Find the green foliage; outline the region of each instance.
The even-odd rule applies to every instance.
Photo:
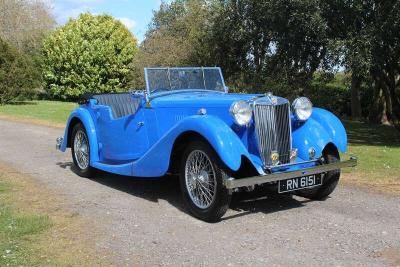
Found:
[[[0,37],[0,105],[11,102],[12,101],[19,97],[30,96],[34,93],[36,88],[40,86],[40,74],[33,59],[29,55],[24,54],[5,42]]]
[[[274,86],[288,86],[293,91],[302,92],[309,84],[315,71],[323,66],[332,67],[333,58],[329,55],[328,48],[334,45],[326,37],[327,22],[323,16],[322,12],[318,5],[319,0],[285,1],[277,0],[267,1],[243,0],[241,1],[223,1],[216,10],[210,25],[211,38],[209,44],[216,62],[223,67],[229,80],[242,80],[244,84],[250,85],[257,91]]]
[[[137,41],[124,25],[110,16],[104,15],[96,16],[89,14],[82,14],[78,19],[69,21],[66,25],[58,29],[44,41],[43,49],[44,61],[44,71],[43,76],[47,91],[50,97],[58,99],[71,100],[75,99],[85,92],[104,93],[125,91],[132,81],[133,60],[137,50]]]
[[[350,114],[350,100],[349,79],[348,75],[343,73],[339,73],[335,75],[317,72],[314,76],[314,78],[310,85],[310,87],[305,90],[304,95],[312,99],[314,106],[321,107],[325,109],[329,110],[339,116],[348,115]]]
[[[276,0],[270,1],[249,0],[229,1],[180,0],[162,4],[159,11],[155,12],[154,16],[145,40],[140,49],[147,59],[151,59],[148,65],[217,65],[222,67],[229,85],[235,90],[241,87],[251,92],[264,90],[283,91],[278,88],[289,87],[291,92],[298,94],[303,92],[309,86],[315,71],[320,68],[331,69],[337,60],[328,50],[336,47],[336,43],[328,39],[326,35],[327,22],[317,0],[287,1]]]
[[[208,36],[206,29],[211,8],[208,2],[204,0],[181,0],[170,3],[162,2],[160,8],[154,15],[145,39],[141,45],[137,56],[135,59],[135,88],[144,87],[143,72],[143,67],[174,66],[202,66],[209,65],[207,60],[208,56],[208,47],[203,43]]]
[[[384,1],[369,0],[343,1],[311,0],[234,0],[221,1],[217,0],[176,0],[162,3],[159,11],[155,12],[152,22],[140,50],[138,61],[148,66],[217,65],[222,67],[228,84],[233,91],[258,92],[273,91],[290,98],[300,95],[308,95],[316,98],[315,102],[339,114],[369,117],[372,121],[384,121],[386,114],[390,121],[400,126],[400,0]],[[338,68],[346,72],[346,86],[338,85],[328,80],[315,78],[315,72],[336,73]]]

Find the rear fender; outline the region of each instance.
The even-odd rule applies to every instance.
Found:
[[[345,128],[339,119],[332,113],[326,110],[318,108],[313,108],[312,116],[304,123],[296,125],[294,124],[292,138],[293,136],[293,147],[298,149],[299,157],[304,160],[308,160],[309,156],[308,152],[310,148],[314,148],[316,152],[316,158],[321,157],[323,151],[326,146],[331,143],[341,152],[346,152],[347,148],[347,136]]]
[[[90,148],[90,163],[91,165],[99,160],[99,154],[98,143],[95,125],[93,121],[92,117],[89,111],[85,108],[79,107],[72,112],[69,117],[67,121],[63,142],[60,148],[61,151],[65,152],[68,145],[68,141],[71,137],[70,138],[70,133],[72,133],[72,129],[77,122],[81,122],[84,126],[86,130],[88,136]]]
[[[196,115],[184,119],[181,121],[161,138],[146,154],[133,165],[133,176],[151,177],[162,176],[168,171],[173,147],[175,142],[180,135],[189,132],[194,132],[205,138],[214,149],[226,166],[235,172],[240,168],[242,155],[250,159],[250,155],[240,139],[224,121],[214,116],[204,115],[206,116]]]

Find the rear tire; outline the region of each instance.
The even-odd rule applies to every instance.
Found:
[[[90,165],[90,148],[88,136],[85,127],[81,123],[77,123],[73,128],[70,141],[71,147],[72,157],[76,172],[79,176],[87,178],[93,177],[94,173],[94,169]]]
[[[338,170],[328,171],[325,175],[323,179],[323,184],[320,186],[314,188],[301,190],[295,193],[297,195],[314,200],[325,200],[335,189],[338,184],[340,177],[341,172],[339,168]],[[325,164],[333,163],[340,161],[339,151],[333,146],[327,146],[323,152],[322,158]]]
[[[230,203],[231,195],[223,184],[223,180],[227,178],[229,173],[228,169],[222,162],[211,146],[206,141],[196,141],[189,144],[185,150],[182,159],[180,170],[180,184],[184,202],[191,214],[200,219],[207,222],[218,222],[226,212]]]

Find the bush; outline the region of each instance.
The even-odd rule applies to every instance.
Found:
[[[292,103],[298,96],[305,96],[309,98],[315,107],[320,107],[328,110],[339,116],[350,116],[350,100],[349,77],[343,73],[328,73],[316,72],[311,81],[300,82],[295,84],[288,84],[278,79],[271,79],[267,78],[265,83],[257,84],[251,84],[242,77],[237,75],[231,78],[226,81],[229,86],[231,91],[235,92],[252,93],[264,93],[271,92],[276,95],[289,99]],[[363,88],[362,93],[362,99],[367,99],[369,95],[366,96],[367,88]],[[364,109],[364,103],[367,104],[365,100],[362,104]]]
[[[75,100],[82,94],[86,92],[100,93],[117,92],[126,90],[133,78],[133,60],[137,50],[137,41],[128,29],[121,23],[110,16],[104,15],[96,16],[89,14],[82,14],[77,20],[71,20],[65,25],[57,30],[45,40],[43,45],[44,65],[43,77],[45,84],[45,89],[51,98],[67,100]]]
[[[310,98],[314,105],[314,106],[323,108],[328,110],[332,112],[338,116],[351,116],[351,111],[349,82],[348,79],[350,78],[343,73],[339,73],[335,75],[331,73],[327,75],[332,77],[327,78],[325,75],[327,74],[316,73],[313,80],[310,85],[305,91],[305,95]]]
[[[36,88],[40,86],[40,74],[36,67],[31,57],[20,52],[15,48],[5,42],[0,37],[0,104],[6,104],[18,98],[23,97],[30,96],[34,93]]]

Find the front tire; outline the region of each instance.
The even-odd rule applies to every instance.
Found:
[[[183,154],[180,171],[180,183],[184,202],[191,214],[200,219],[207,222],[215,222],[220,220],[227,210],[231,199],[231,195],[227,189],[223,186],[223,180],[227,178],[229,171],[209,144],[203,141],[197,141],[189,144]]]
[[[301,190],[296,193],[297,195],[314,200],[323,200],[327,199],[330,194],[334,191],[338,184],[340,177],[341,173],[340,169],[336,170],[330,171],[325,174],[323,180],[323,184],[320,186],[314,188]],[[340,161],[339,151],[334,146],[327,146],[323,152],[322,161],[326,164],[332,163]]]
[[[73,127],[71,138],[71,148],[72,156],[76,172],[79,176],[83,177],[88,178],[92,177],[94,173],[94,169],[90,165],[90,148],[88,136],[85,128],[80,122]]]

